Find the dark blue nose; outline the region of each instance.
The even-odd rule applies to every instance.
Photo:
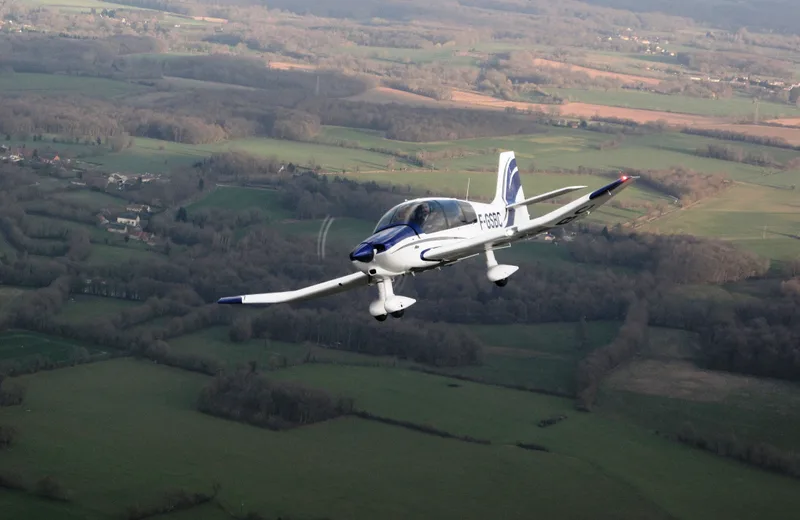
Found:
[[[352,261],[357,261],[367,263],[371,262],[373,260],[374,256],[373,246],[368,243],[363,243],[358,246],[351,252],[349,256]]]

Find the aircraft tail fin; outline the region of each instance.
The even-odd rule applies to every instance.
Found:
[[[526,221],[530,220],[528,210],[525,205],[508,208],[508,206],[524,201],[525,198],[521,182],[521,178],[513,150],[499,153],[499,158],[496,191],[492,204],[497,206],[501,206],[506,216],[505,223],[506,227]]]

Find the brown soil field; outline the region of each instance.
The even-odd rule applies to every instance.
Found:
[[[284,70],[298,69],[299,70],[313,70],[316,68],[312,65],[306,64],[299,64],[286,62],[276,61],[270,61],[268,64],[269,68],[273,69]]]
[[[223,18],[219,18],[202,16],[192,16],[192,19],[200,21],[203,21],[215,23],[228,23],[228,20]]]
[[[583,72],[593,78],[598,77],[618,79],[630,84],[636,84],[641,83],[654,86],[659,84],[661,80],[656,78],[618,73],[596,69],[586,67],[567,63],[540,58],[536,58],[532,61],[534,65],[553,68],[566,68],[571,71],[578,71]]]
[[[796,127],[800,127],[800,118],[786,118],[782,119],[778,119],[766,121],[773,124],[777,124],[785,126]]]
[[[347,98],[348,100],[357,101],[362,101],[372,103],[394,103],[418,106],[440,106],[445,107],[449,105],[449,102],[440,102],[431,98],[424,96],[387,87],[376,87],[360,94]]]
[[[515,107],[522,110],[528,109],[544,111],[558,110],[559,114],[563,116],[588,117],[596,116],[605,117],[614,117],[628,119],[643,123],[664,119],[669,125],[684,126],[695,126],[718,125],[726,123],[725,119],[704,116],[638,109],[625,108],[583,103],[568,103],[561,105],[552,105],[500,100],[486,95],[458,90],[454,90],[452,103],[458,104],[462,106],[483,106],[501,109],[508,107]]]
[[[791,144],[800,145],[800,128],[735,123],[733,119],[649,110],[618,107],[584,103],[569,103],[561,105],[552,105],[500,100],[484,94],[460,90],[453,90],[451,101],[438,101],[419,95],[386,87],[379,87],[346,99],[376,103],[394,103],[421,106],[430,106],[462,108],[493,109],[497,110],[513,107],[522,110],[530,109],[547,113],[557,110],[559,115],[588,118],[593,116],[622,118],[644,123],[665,120],[669,125],[681,127],[688,126],[699,128],[723,130],[759,136],[784,138]]]

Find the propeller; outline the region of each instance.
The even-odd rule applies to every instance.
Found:
[[[317,238],[317,252],[318,260],[321,262],[325,261],[327,251],[328,235],[336,218],[329,215],[327,215],[321,222]],[[393,284],[393,289],[396,291],[402,288],[410,276],[401,276],[394,279]],[[378,254],[377,249],[373,253]]]

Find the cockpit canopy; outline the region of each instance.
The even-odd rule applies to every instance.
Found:
[[[406,202],[396,206],[385,213],[376,226],[375,233],[388,227],[399,225],[409,225],[419,233],[431,233],[477,222],[477,216],[472,206],[467,202],[454,199],[433,199]]]

